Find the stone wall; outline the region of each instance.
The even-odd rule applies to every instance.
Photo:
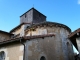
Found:
[[[53,37],[49,37],[37,39],[29,40],[31,41],[26,42],[27,46],[26,44],[27,48],[26,46],[27,49],[27,53],[26,51],[28,58],[27,56],[28,60],[40,60],[41,55],[44,55],[46,59],[47,60],[74,60],[74,57],[72,44],[69,40],[68,37],[69,33],[68,30],[65,29],[60,27],[52,27],[46,26],[48,27],[39,27],[34,30],[35,31],[31,30],[26,33],[26,36],[40,35],[51,34],[55,34],[55,36]]]
[[[24,49],[23,45],[19,44],[20,43],[17,44],[13,43],[15,44],[11,44],[6,46],[0,47],[0,52],[3,51],[4,51],[5,55],[5,60],[23,60],[23,49]]]
[[[73,53],[74,52],[70,52],[70,53],[71,55],[70,57],[68,53],[67,53],[69,50],[67,49],[68,50],[64,49],[65,51],[64,53],[63,48],[62,44],[63,46],[61,39],[58,37],[60,37],[57,33],[56,36],[50,37],[41,38],[37,39],[32,39],[26,42],[26,60],[40,60],[41,57],[44,56],[46,60],[74,60]],[[67,54],[65,54],[66,52]],[[70,46],[70,48],[71,48],[71,47]],[[70,50],[71,51],[73,50]],[[66,57],[67,57],[67,58],[66,59]]]

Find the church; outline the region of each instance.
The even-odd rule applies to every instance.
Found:
[[[74,55],[72,43],[68,37],[70,35],[71,31],[71,29],[67,26],[63,24],[55,22],[50,22],[46,20],[46,16],[37,10],[33,7],[26,12],[20,16],[20,23],[19,25],[15,27],[9,32],[1,31],[0,29],[0,60],[74,60]]]

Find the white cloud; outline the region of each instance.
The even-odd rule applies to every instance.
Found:
[[[80,0],[78,0],[78,4],[80,4]]]

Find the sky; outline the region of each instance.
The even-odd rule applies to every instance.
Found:
[[[23,13],[27,11],[31,8],[33,7],[42,13],[47,16],[47,21],[56,22],[61,23],[66,25],[73,31],[79,28],[80,28],[80,0],[0,0],[0,30],[7,31],[8,32],[13,28],[20,24],[20,17]]]

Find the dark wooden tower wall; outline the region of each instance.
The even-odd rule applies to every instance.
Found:
[[[41,13],[35,9],[33,9],[33,23],[38,23],[46,21],[46,16]]]
[[[33,23],[33,24],[42,22],[46,21],[46,16],[41,13],[34,8],[32,8],[26,12],[22,15],[20,17],[20,23]]]
[[[32,23],[33,17],[32,18],[33,14],[33,9],[31,9],[29,10],[22,15],[20,17],[20,23]]]

